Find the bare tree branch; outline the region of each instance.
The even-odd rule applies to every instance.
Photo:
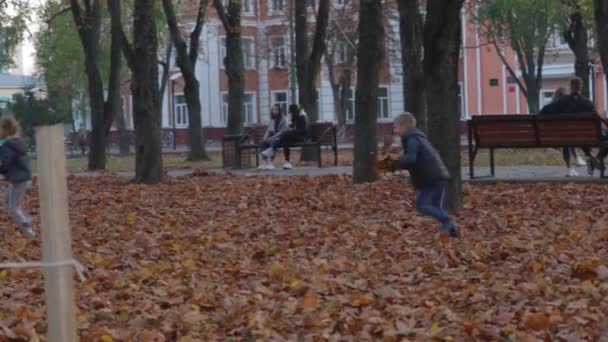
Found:
[[[230,22],[228,16],[224,7],[222,3],[222,0],[213,0],[213,3],[219,17],[225,29],[228,30],[231,28]]]
[[[51,16],[47,21],[46,19],[46,24],[49,25],[58,17],[72,10],[71,6],[62,9],[56,13]]]

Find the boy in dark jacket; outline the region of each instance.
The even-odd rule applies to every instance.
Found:
[[[20,138],[16,136],[17,132],[17,121],[12,117],[3,117],[0,121],[0,173],[10,182],[6,195],[6,206],[9,213],[16,222],[22,234],[29,237],[33,237],[36,235],[31,226],[32,219],[22,211],[20,204],[27,189],[30,185],[31,177],[31,170],[25,142]]]
[[[402,138],[404,153],[398,161],[401,169],[408,170],[412,183],[416,190],[416,206],[418,211],[437,220],[441,224],[440,233],[449,235],[455,239],[460,235],[455,223],[443,209],[443,204],[445,189],[445,183],[450,177],[446,167],[437,152],[423,132],[416,128],[416,119],[411,113],[403,113],[396,118],[394,124],[394,133]]]

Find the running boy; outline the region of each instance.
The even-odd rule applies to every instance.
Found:
[[[17,224],[21,233],[28,237],[34,237],[36,234],[31,225],[31,218],[22,211],[20,204],[27,189],[30,185],[31,177],[31,172],[30,165],[27,153],[26,145],[22,139],[16,136],[18,128],[16,120],[13,117],[7,116],[0,119],[0,173],[10,182],[6,195],[6,206],[9,213]]]
[[[439,221],[441,225],[440,232],[454,238],[459,237],[459,232],[455,223],[443,209],[443,202],[445,190],[445,182],[450,178],[446,167],[437,152],[423,132],[416,128],[416,119],[411,113],[402,113],[395,119],[393,130],[394,134],[401,137],[404,153],[398,160],[400,168],[408,170],[412,183],[416,190],[416,206],[418,211]]]

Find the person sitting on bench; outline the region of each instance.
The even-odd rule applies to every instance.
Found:
[[[575,77],[570,82],[570,94],[566,96],[562,96],[560,99],[545,106],[540,112],[540,114],[587,114],[591,113],[598,114],[592,101],[583,96],[582,97],[583,85],[582,79]],[[589,175],[593,175],[594,169],[599,169],[603,171],[604,168],[602,163],[596,157],[591,154],[591,149],[587,147],[582,149],[587,157],[588,158],[587,163]]]
[[[274,163],[274,152],[271,158],[266,157],[262,152],[268,149],[272,150],[273,142],[277,143],[283,133],[287,132],[288,126],[288,122],[286,116],[283,114],[279,105],[274,105],[271,110],[271,120],[269,121],[267,129],[258,149],[258,153],[262,155],[263,163],[258,167],[261,169],[271,170],[275,168]],[[284,149],[286,157],[289,153],[288,149]]]
[[[285,169],[292,169],[293,167],[290,161],[290,147],[300,142],[304,142],[308,137],[308,122],[306,116],[301,114],[301,110],[299,106],[293,103],[289,108],[289,112],[291,116],[291,122],[287,130],[281,135],[279,139],[272,141],[270,148],[262,152],[263,156],[270,159],[273,158],[278,148],[283,147],[285,151],[285,163],[283,167]]]

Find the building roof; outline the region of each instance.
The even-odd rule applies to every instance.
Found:
[[[26,88],[35,86],[38,82],[36,78],[32,76],[19,75],[15,75],[3,73],[0,73],[0,87],[5,87]]]

